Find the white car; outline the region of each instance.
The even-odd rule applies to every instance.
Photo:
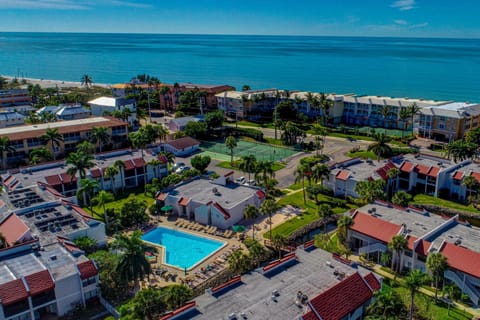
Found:
[[[248,180],[247,183],[247,184],[251,186],[255,186],[256,184],[255,180],[251,179],[252,180]]]
[[[177,169],[176,169],[175,173],[180,174],[188,170],[190,170],[190,167],[187,166],[183,166],[181,167]]]
[[[181,162],[177,162],[179,163],[175,163],[172,169],[174,171],[175,171],[185,166],[185,163]]]
[[[238,178],[237,177],[236,182],[240,184],[244,184],[246,181],[245,176],[244,178],[243,176]]]

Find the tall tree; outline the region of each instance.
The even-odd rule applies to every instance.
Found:
[[[425,283],[425,274],[421,271],[417,269],[414,269],[405,279],[405,281],[406,285],[410,292],[410,299],[411,297],[409,315],[409,320],[413,320],[414,303],[414,299],[416,291]]]
[[[0,137],[0,152],[2,159],[2,168],[5,169],[6,169],[7,165],[7,154],[10,152],[15,152],[16,150],[10,143],[10,141],[8,137]]]
[[[463,161],[467,159],[472,158],[476,154],[478,146],[474,143],[468,142],[461,140],[457,140],[452,142],[451,142],[446,145],[446,155],[448,159],[453,158],[454,162],[457,162],[458,160]]]
[[[328,179],[330,174],[330,169],[327,165],[323,164],[316,164],[312,169],[312,177],[315,182],[315,183],[320,182],[320,185],[324,186],[323,185],[323,181],[324,179]]]
[[[193,292],[188,286],[175,284],[169,286],[165,288],[165,295],[164,299],[167,305],[168,309],[172,310],[179,308],[185,304],[189,300],[193,297]]]
[[[109,143],[110,139],[110,135],[108,131],[108,128],[104,127],[93,127],[91,133],[90,137],[90,141],[94,144],[98,145],[101,154],[103,150],[103,146]]]
[[[324,234],[326,234],[327,230],[327,219],[333,215],[334,213],[330,205],[326,204],[321,204],[318,208],[317,213],[319,217],[323,220],[324,220]]]
[[[385,182],[382,180],[372,180],[374,181],[365,180],[363,181],[359,181],[355,186],[355,191],[359,196],[361,201],[366,204],[371,203],[375,200],[380,199],[385,199]]]
[[[256,170],[256,163],[257,163],[255,155],[245,155],[247,156],[242,156],[241,159],[239,166],[239,169],[243,171],[244,172],[248,173],[248,180],[250,180],[250,174]]]
[[[305,177],[306,179],[310,172],[310,168],[306,165],[302,164],[299,164],[294,172],[295,177],[295,181],[296,183],[301,182],[302,184],[303,199],[304,205],[306,204],[306,200],[305,181]]]
[[[134,287],[138,288],[139,279],[140,280],[147,276],[152,273],[151,266],[145,255],[145,252],[156,252],[157,250],[153,247],[148,245],[141,239],[142,233],[138,229],[129,236],[121,234],[117,234],[112,246],[120,251],[120,258],[116,268],[123,280],[134,282]]]
[[[80,186],[77,191],[76,195],[83,203],[89,207],[92,212],[92,198],[95,192],[100,188],[99,184],[97,180],[87,179],[81,179],[80,182]]]
[[[258,161],[255,165],[255,178],[259,184],[263,185],[265,187],[268,182],[269,178],[273,179],[275,175],[275,172],[273,167],[275,162],[271,161],[265,160],[263,161]]]
[[[348,215],[342,215],[337,221],[338,234],[340,242],[344,244],[346,247],[346,244],[348,229],[352,226],[354,222],[352,218]]]
[[[51,151],[44,147],[40,147],[42,148],[36,148],[31,151],[30,151],[29,155],[30,163],[34,165],[39,163],[43,161],[49,161],[53,159],[53,155],[52,155]],[[1,141],[0,144],[1,146]]]
[[[374,133],[373,136],[375,142],[374,143],[369,145],[368,149],[369,151],[373,151],[377,157],[377,159],[379,162],[381,157],[386,157],[390,155],[391,155],[392,151],[391,147],[387,143],[390,142],[390,138],[387,137],[386,134],[382,133]]]
[[[148,132],[142,131],[144,130],[140,130],[136,132],[134,132],[129,134],[129,138],[132,144],[135,148],[139,148],[141,152],[141,156],[143,161],[143,163],[145,163],[144,156],[144,150],[145,150],[147,146],[151,141],[147,133]],[[147,175],[147,169],[145,165],[144,164],[143,170],[144,168],[144,175],[143,173],[144,181],[144,193],[146,193]]]
[[[398,191],[397,193],[396,191],[392,198],[392,203],[398,206],[405,207],[407,207],[409,203],[412,199],[412,196],[406,192],[404,191]]]
[[[435,299],[436,301],[438,297],[438,293],[439,279],[444,276],[443,275],[444,272],[448,265],[447,262],[447,258],[440,252],[435,252],[433,253],[429,253],[427,257],[426,265],[427,269],[432,275],[434,279],[435,285]]]
[[[278,254],[279,259],[281,258],[282,250],[288,243],[287,239],[283,235],[279,234],[276,234],[271,241],[271,243],[273,247]]]
[[[56,160],[56,157],[55,146],[58,147],[60,146],[60,143],[64,141],[63,135],[58,132],[60,131],[56,128],[47,128],[45,134],[44,134],[40,137],[47,145],[50,144],[51,150],[53,155],[53,159]]]
[[[405,132],[408,128],[408,120],[410,119],[411,115],[409,109],[405,107],[406,108],[401,108],[400,112],[399,113],[399,118],[402,122],[402,140],[403,142]]]
[[[104,220],[107,227],[109,222],[108,217],[106,206],[107,203],[114,201],[114,196],[110,193],[102,189],[94,199],[96,201],[98,205],[102,207],[103,210]]]
[[[386,134],[388,119],[391,116],[395,114],[391,111],[391,107],[386,105],[382,107],[381,107],[379,111],[378,112],[382,115],[383,121],[384,133],[386,136]]]
[[[225,141],[225,146],[230,150],[231,162],[230,160],[232,166],[233,164],[233,162],[234,148],[237,147],[237,143],[236,139],[232,136],[228,136]]]
[[[469,193],[469,201],[471,201],[472,195],[472,194],[475,190],[476,193],[478,189],[479,189],[480,185],[476,178],[474,176],[470,175],[463,178],[462,185],[466,187]]]
[[[270,228],[269,235],[269,239],[272,240],[272,223],[271,219],[273,214],[274,213],[278,210],[278,206],[276,202],[272,199],[266,199],[261,205],[259,211],[262,215],[268,215],[269,217],[269,224]]]
[[[387,197],[389,200],[391,199],[393,194],[395,191],[396,184],[397,178],[400,174],[400,170],[395,167],[390,169],[387,172],[388,181],[387,192]]]
[[[125,167],[125,163],[121,160],[116,160],[113,165],[113,167],[117,168],[118,172],[119,170],[121,181],[121,183],[122,191],[125,185],[124,172]]]
[[[86,87],[87,89],[90,88],[93,83],[92,77],[87,74],[84,74],[81,78],[81,85]]]
[[[401,235],[395,235],[388,244],[388,248],[397,255],[397,266],[395,269],[398,274],[401,270],[401,255],[403,251],[407,248],[408,243],[405,237]],[[392,259],[392,270],[394,270],[394,259]]]
[[[239,250],[238,251],[234,251],[227,259],[228,265],[228,269],[234,273],[236,274],[240,274],[245,272],[246,271],[250,268],[250,260],[248,256],[243,251]]]
[[[104,177],[107,179],[111,180],[112,192],[113,190],[114,195],[116,195],[116,182],[115,180],[118,173],[119,175],[119,169],[115,166],[110,166],[106,168],[104,172]]]
[[[155,158],[151,160],[146,164],[152,167],[154,174],[154,178],[160,178],[159,169],[158,171],[159,166],[163,163],[161,161]],[[193,164],[192,165],[193,167]]]
[[[86,154],[82,152],[71,152],[68,156],[66,160],[67,165],[69,165],[67,172],[73,179],[76,175],[78,173],[81,179],[86,179],[87,170],[94,167],[95,163],[93,161],[93,156]]]
[[[409,114],[410,114],[412,127],[413,129],[414,123],[414,119],[417,114],[419,114],[420,110],[421,110],[419,106],[414,102],[414,103],[407,107]]]
[[[247,205],[247,206],[244,211],[244,215],[245,219],[252,220],[252,237],[254,241],[255,239],[255,219],[259,216],[259,212],[258,208],[254,205]]]

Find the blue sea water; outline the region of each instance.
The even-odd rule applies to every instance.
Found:
[[[136,74],[145,73],[157,76],[163,83],[188,82],[208,84],[229,84],[239,88],[245,84],[258,89],[272,88],[329,92],[367,94],[467,101],[480,101],[480,39],[438,39],[347,37],[267,36],[195,35],[115,34],[45,33],[0,33],[0,74],[36,78],[78,81],[83,74],[89,74],[97,83],[114,83],[127,81]]]

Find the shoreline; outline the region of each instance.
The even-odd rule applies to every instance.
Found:
[[[48,79],[28,78],[11,76],[2,74],[0,76],[8,80],[6,81],[10,81],[13,79],[17,78],[19,81],[24,80],[34,85],[37,84],[44,88],[57,88],[55,87],[64,88],[75,87],[79,88],[82,87],[81,82],[69,81],[58,80]],[[97,83],[93,82],[92,86],[95,86],[105,88],[111,88],[111,84]]]

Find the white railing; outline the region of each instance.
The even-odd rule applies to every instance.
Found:
[[[360,248],[359,247],[358,252],[361,256],[361,254],[370,254],[368,253],[379,251],[384,252],[387,250],[386,246],[380,243],[374,243]]]
[[[106,300],[101,296],[99,296],[99,300],[100,302],[111,315],[116,319],[120,319],[120,313]]]
[[[471,301],[476,305],[478,305],[480,299],[477,292],[474,292],[477,290],[472,289],[467,280],[463,281],[455,272],[448,270],[444,272],[444,277],[454,282],[464,293],[468,295]]]

